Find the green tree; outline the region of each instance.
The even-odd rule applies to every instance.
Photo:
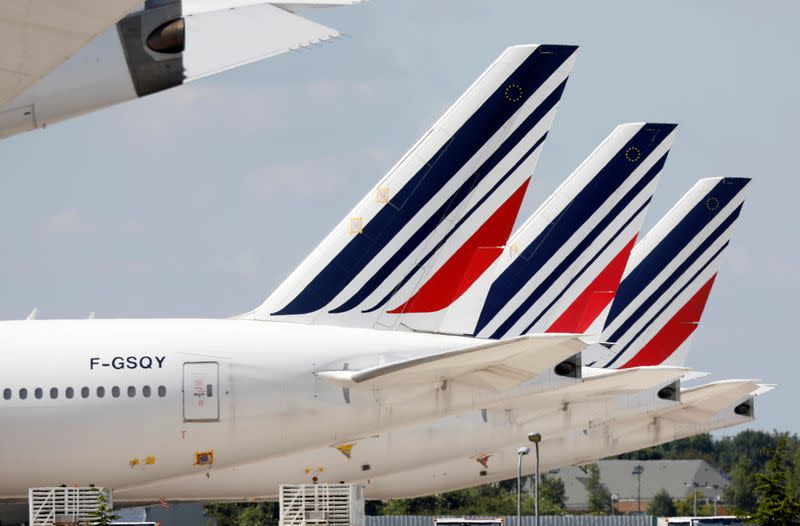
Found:
[[[661,489],[655,494],[648,507],[648,513],[655,516],[662,517],[676,516],[676,508],[672,498],[666,489]]]
[[[789,487],[788,440],[787,436],[779,436],[766,467],[765,473],[756,474],[756,491],[758,498],[758,503],[755,511],[748,520],[760,526],[783,526],[800,522],[800,501],[794,495]]]
[[[591,464],[587,466],[587,472],[588,476],[586,486],[589,496],[589,511],[595,514],[605,514],[610,512],[611,498],[611,494],[607,487],[601,482],[599,468],[596,464]]]
[[[211,504],[204,506],[204,511],[206,515],[215,518],[217,526],[273,526],[278,524],[278,504],[275,502],[260,502],[258,503],[223,503]]]
[[[676,514],[679,516],[700,516],[704,515],[703,508],[705,501],[705,497],[703,493],[699,491],[692,492],[684,498],[675,503],[676,509]],[[696,509],[697,513],[695,513],[695,501],[696,503]]]
[[[104,490],[100,489],[98,492],[98,507],[88,514],[92,518],[91,523],[96,526],[105,526],[109,525],[114,521],[119,518],[119,515],[114,514],[113,507],[108,504],[108,500]]]
[[[723,489],[723,496],[726,503],[740,515],[745,515],[755,510],[756,503],[755,488],[755,469],[749,456],[743,456],[737,463],[731,474],[731,484],[727,487]]]
[[[565,509],[567,498],[564,483],[560,478],[554,476],[550,476],[546,474],[541,474],[541,482],[540,497],[542,503],[547,502],[552,508]]]

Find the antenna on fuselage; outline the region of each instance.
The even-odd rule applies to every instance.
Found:
[[[38,308],[34,308],[27,317],[26,320],[36,320],[37,318],[38,312]]]

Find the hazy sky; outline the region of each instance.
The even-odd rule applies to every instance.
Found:
[[[754,183],[698,333],[688,365],[715,374],[708,379],[755,378],[779,384],[779,389],[760,399],[753,428],[800,430],[797,412],[797,299],[800,295],[797,155],[800,121],[798,58],[800,3],[791,1],[632,1],[375,0],[360,6],[314,11],[310,16],[349,35],[332,43],[275,58],[35,132],[1,141],[0,234],[4,256],[0,265],[0,319],[19,319],[38,306],[42,318],[83,317],[96,310],[98,317],[221,317],[242,313],[259,304],[507,45],[527,43],[576,43],[582,47],[521,214],[524,219],[618,123],[649,120],[679,122],[678,134],[647,221],[647,229],[699,178],[714,176],[753,177]]]

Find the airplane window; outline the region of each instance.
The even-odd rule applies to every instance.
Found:
[[[89,397],[90,392],[89,388],[84,386],[84,387],[81,388],[81,397],[85,399]]]
[[[57,399],[58,397],[58,389],[54,387],[50,389],[50,398],[53,399]]]
[[[103,398],[105,394],[105,388],[102,386],[98,386],[96,392],[98,398]]]
[[[67,399],[72,399],[74,395],[74,390],[72,387],[68,387],[65,391],[65,395]]]
[[[43,392],[42,388],[36,388],[34,392],[36,399],[41,399],[43,396]]]
[[[118,398],[120,395],[120,388],[117,386],[113,386],[112,389],[112,395],[114,398]]]
[[[135,397],[136,393],[136,388],[133,386],[128,386],[127,391],[128,397],[133,398],[131,397]]]
[[[10,400],[12,395],[12,393],[11,389],[7,388],[5,388],[3,392],[3,396],[5,400]]]
[[[19,391],[19,398],[23,400],[24,400],[27,398],[28,392],[27,394],[27,389],[23,388],[22,387]]]
[[[158,396],[163,398],[164,397],[166,396],[166,387],[162,385],[158,387]]]
[[[151,390],[150,386],[146,386],[143,386],[142,391],[143,396],[147,398],[149,398],[151,395]]]

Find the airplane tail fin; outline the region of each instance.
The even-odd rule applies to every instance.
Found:
[[[478,277],[499,255],[508,238],[576,56],[577,46],[527,45],[508,48],[423,137],[356,206],[260,307],[241,317],[348,326],[395,328],[406,313],[434,311],[445,307],[467,288],[462,278],[467,267]],[[490,246],[493,250],[477,261],[473,256],[479,248]]]
[[[613,297],[675,136],[675,124],[639,123],[619,125],[510,239],[504,255],[481,279],[465,302],[473,301],[469,308],[479,314],[476,323],[473,316],[468,332],[480,337],[497,339],[538,332],[586,333],[602,314]],[[465,315],[455,305],[452,318],[455,324]],[[449,331],[456,332],[455,327],[445,324]]]
[[[621,368],[658,365],[684,365],[694,332],[698,325],[747,193],[750,178],[709,178],[700,180],[647,235],[634,249],[624,276],[612,305],[601,337],[602,345],[595,346],[584,355],[586,362],[605,367]]]

